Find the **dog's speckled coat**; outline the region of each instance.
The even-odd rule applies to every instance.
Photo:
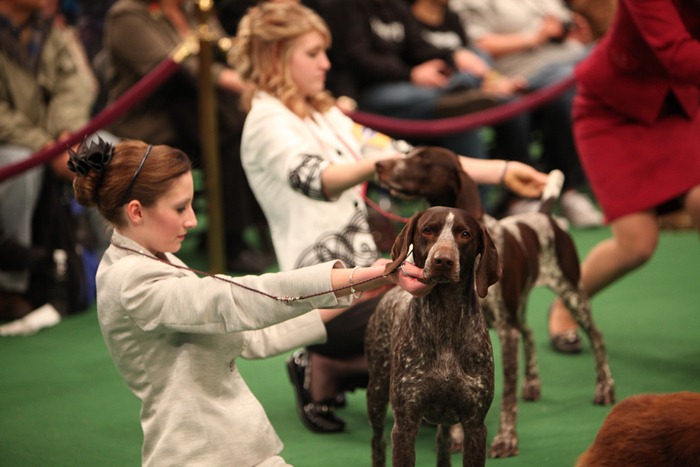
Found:
[[[379,303],[368,324],[365,336],[365,346],[369,369],[369,382],[367,390],[368,415],[373,430],[372,447],[372,464],[376,467],[385,465],[384,424],[388,403],[391,402],[394,418],[392,434],[392,466],[415,466],[415,440],[422,419],[438,425],[437,454],[439,466],[450,466],[450,445],[449,426],[460,423],[464,431],[463,466],[484,466],[486,457],[486,429],[484,419],[490,407],[494,392],[493,352],[487,326],[477,299],[477,292],[482,298],[500,276],[500,265],[495,247],[484,227],[471,214],[457,208],[433,207],[413,216],[398,236],[392,248],[392,263],[387,266],[387,272],[396,269],[407,256],[412,245],[412,255],[416,265],[423,267],[425,280],[437,283],[427,296],[415,298],[397,287],[389,291]]]

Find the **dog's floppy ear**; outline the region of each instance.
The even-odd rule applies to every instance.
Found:
[[[384,275],[389,274],[397,269],[407,257],[410,245],[412,244],[416,225],[422,213],[422,211],[413,215],[406,225],[402,229],[395,240],[392,246],[391,253],[392,262],[386,265]]]
[[[501,278],[502,270],[502,266],[495,246],[485,227],[481,225],[481,254],[478,265],[476,269],[476,287],[479,297],[484,298],[487,294],[489,286],[495,283]]]
[[[476,182],[463,170],[458,159],[459,156],[455,155],[455,160],[456,168],[459,178],[459,185],[456,191],[457,195],[456,200],[456,207],[463,209],[470,213],[475,217],[480,220],[483,218],[483,208],[480,196]]]

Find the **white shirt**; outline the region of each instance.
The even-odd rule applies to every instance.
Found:
[[[563,21],[571,20],[571,12],[561,0],[450,0],[449,6],[458,13],[471,40],[476,41],[487,34],[534,34],[541,26],[543,18],[547,15],[551,15]],[[580,60],[587,50],[586,46],[575,40],[567,40],[559,43],[550,42],[531,49],[514,52],[493,59],[493,65],[496,70],[508,76],[521,75],[528,79],[542,69],[553,64],[574,62]]]

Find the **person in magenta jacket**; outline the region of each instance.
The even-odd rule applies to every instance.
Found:
[[[577,67],[578,92],[573,109],[575,138],[589,181],[611,227],[612,237],[597,244],[582,263],[582,281],[587,293],[593,295],[650,259],[656,248],[659,236],[658,214],[681,207],[687,210],[696,227],[700,226],[700,0],[620,0],[612,25],[590,56]],[[550,332],[554,335],[575,330],[576,325],[559,302],[555,301],[550,320]]]

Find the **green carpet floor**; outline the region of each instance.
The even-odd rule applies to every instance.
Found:
[[[102,342],[94,308],[31,337],[0,338],[0,466],[137,466],[140,462],[141,433],[139,423],[139,405],[120,378]],[[606,339],[618,400],[633,394],[652,392],[700,391],[700,246],[693,232],[664,232],[654,260],[593,299],[594,316]],[[588,348],[578,356],[562,356],[548,349],[545,314],[552,296],[547,290],[537,289],[529,300],[529,318],[537,337],[543,387],[541,402],[519,404],[519,425],[520,455],[507,459],[488,459],[487,466],[570,466],[592,440],[610,408],[592,405],[594,378],[592,354]],[[347,422],[347,433],[332,435],[312,434],[302,427],[295,413],[292,391],[283,365],[285,356],[265,360],[239,363],[244,376],[266,409],[285,446],[283,457],[295,466],[370,466],[370,432],[366,417],[364,390],[349,394],[347,407],[340,412]],[[434,466],[433,428],[422,427],[417,444],[417,466]],[[498,343],[494,340],[497,376],[496,398],[487,419],[489,442],[497,429],[501,382]],[[609,232],[605,229],[572,232],[582,255]],[[458,466],[461,460],[455,455],[452,462]]]

